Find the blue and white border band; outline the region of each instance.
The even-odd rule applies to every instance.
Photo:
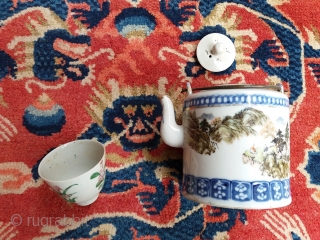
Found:
[[[192,107],[206,107],[210,106],[233,105],[252,104],[257,105],[266,105],[280,107],[289,107],[289,100],[286,98],[270,96],[259,94],[249,94],[251,95],[243,94],[228,94],[224,95],[213,95],[195,98],[188,100],[184,101],[184,109]]]
[[[183,190],[188,194],[197,195],[201,197],[210,197],[215,199],[224,200],[232,200],[242,202],[251,201],[260,202],[275,201],[279,201],[283,199],[288,199],[291,197],[290,188],[290,180],[288,179],[268,181],[252,181],[254,182],[232,180],[220,179],[212,179],[197,177],[190,175],[183,175]]]

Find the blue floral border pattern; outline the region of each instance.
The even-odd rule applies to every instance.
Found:
[[[256,181],[252,182],[232,180],[218,179],[212,179],[197,177],[190,175],[184,175],[183,184],[183,189],[187,194],[197,195],[201,197],[210,197],[215,199],[224,200],[232,200],[242,202],[250,201],[252,200],[256,202],[279,201],[283,199],[288,199],[291,197],[290,188],[290,180],[288,179],[268,181]]]
[[[271,106],[284,107],[289,108],[289,100],[286,98],[276,97],[259,94],[249,94],[251,95],[243,94],[229,94],[227,95],[213,95],[196,98],[191,99],[185,101],[183,109],[194,107],[206,107],[210,106],[233,105],[252,104],[257,105],[267,105]]]

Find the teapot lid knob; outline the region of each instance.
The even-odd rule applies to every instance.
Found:
[[[213,72],[220,72],[225,70],[232,65],[235,59],[235,47],[232,41],[226,36],[222,34],[216,33],[211,33],[202,38],[198,44],[197,49],[197,57],[201,65],[206,69]]]
[[[211,53],[216,55],[220,55],[226,52],[227,48],[226,50],[226,47],[224,43],[217,42],[219,43],[216,43],[213,47],[211,51]]]

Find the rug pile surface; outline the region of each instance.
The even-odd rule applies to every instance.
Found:
[[[0,2],[0,217],[0,239],[216,239],[319,239],[320,203],[320,114],[319,110],[320,92],[320,2],[313,0],[306,1],[296,0],[160,0],[156,1],[138,0],[68,0],[64,1],[48,0],[13,0]],[[182,171],[182,149],[171,148],[164,143],[159,133],[162,116],[161,96],[166,95],[174,102],[177,121],[181,122],[185,83],[190,82],[193,87],[205,87],[220,84],[271,84],[282,83],[290,101],[291,157],[291,184],[292,204],[284,208],[265,210],[241,210],[212,207],[190,201],[181,195]],[[106,174],[105,181],[97,201],[86,207],[66,203],[38,176],[38,166],[45,155],[62,144],[78,139],[93,139],[104,144],[106,151]],[[215,73],[206,70],[197,62],[196,51],[198,42],[209,33],[221,33],[231,38],[236,48],[235,62],[223,72]]]

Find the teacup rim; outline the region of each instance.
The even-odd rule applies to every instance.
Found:
[[[98,141],[90,139],[78,139],[80,140],[75,140],[64,143],[56,147],[45,155],[41,160],[38,167],[38,173],[41,178],[45,181],[55,183],[61,183],[71,181],[82,176],[86,174],[96,167],[99,163],[100,165],[101,160],[103,161],[105,157],[105,152],[104,145]],[[85,172],[75,177],[69,179],[63,180],[51,180],[42,176],[40,172],[41,165],[45,163],[44,162],[43,160],[48,156],[52,154],[54,154],[54,152],[67,145],[71,144],[75,142],[81,142],[79,141],[86,142],[84,141],[98,143],[102,148],[103,146],[103,153],[102,157],[92,168]]]

